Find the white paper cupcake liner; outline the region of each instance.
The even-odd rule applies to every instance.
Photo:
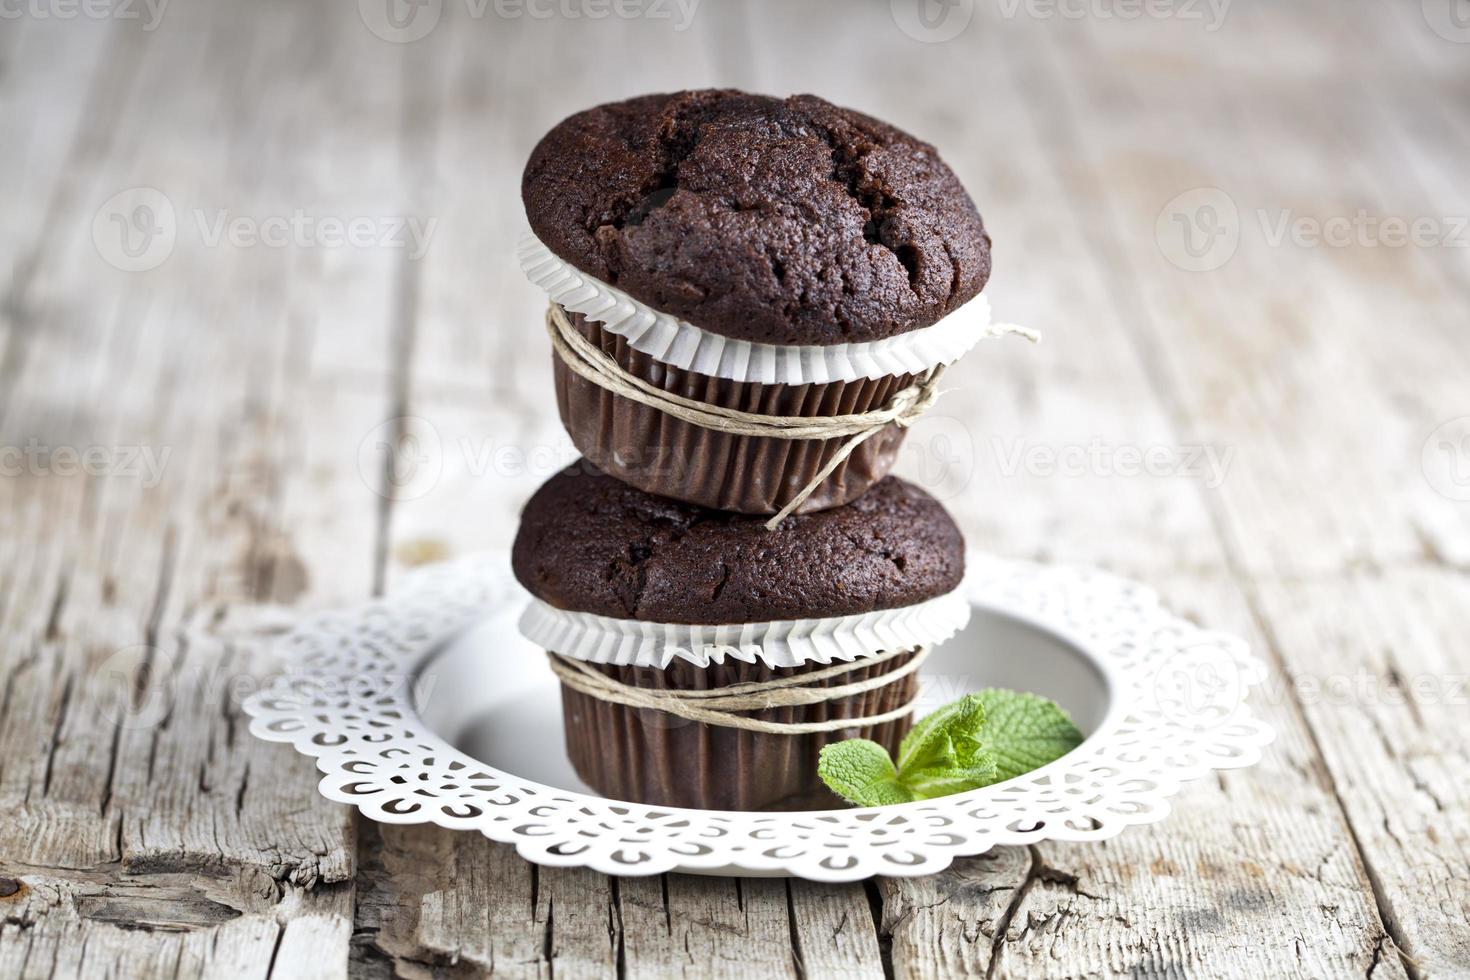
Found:
[[[776,345],[727,338],[656,310],[560,259],[533,234],[526,233],[516,250],[523,271],[553,302],[603,324],[605,329],[627,339],[631,347],[674,367],[732,381],[771,384],[829,383],[924,373],[937,366],[953,363],[980,341],[1017,332],[1013,327],[992,324],[988,300],[981,294],[933,325],[876,341],[827,345]]]
[[[885,651],[943,642],[964,627],[970,617],[970,605],[959,590],[916,605],[847,616],[718,625],[667,624],[614,618],[558,609],[534,598],[520,619],[520,631],[532,643],[563,656],[599,664],[664,668],[676,658],[704,667],[731,659],[778,668],[814,663],[848,662]]]

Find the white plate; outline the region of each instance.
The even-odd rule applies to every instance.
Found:
[[[431,823],[483,833],[541,864],[590,867],[608,873],[789,874],[826,881],[932,873],[959,856],[1044,839],[1101,840],[1129,825],[1162,819],[1182,781],[1256,762],[1273,732],[1251,713],[1244,696],[1265,672],[1237,638],[1200,629],[1165,612],[1151,590],[1103,573],[1008,562],[972,553],[965,589],[975,610],[969,627],[933,652],[922,673],[920,714],[971,691],[995,685],[1040,693],[1064,705],[1088,737],[1078,749],[1043,769],[985,789],[900,806],[786,813],[756,813],[665,808],[603,799],[579,782],[565,756],[558,688],[540,651],[521,639],[514,626],[525,596],[510,577],[508,556],[498,553],[420,570],[390,597],[304,622],[289,640],[297,652],[289,672],[246,702],[253,733],[317,757],[323,794],[387,823]]]

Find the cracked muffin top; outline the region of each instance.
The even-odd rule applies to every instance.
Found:
[[[765,518],[710,510],[651,495],[601,474],[583,460],[548,480],[526,504],[511,561],[517,580],[535,596],[560,609],[655,622],[718,624],[847,615],[916,604],[951,591],[960,584],[964,562],[964,539],[950,516],[936,500],[914,485],[889,476],[853,503],[816,513],[790,516],[773,531],[762,526]]]
[[[873,341],[930,325],[978,294],[991,272],[991,243],[973,202],[932,146],[878,120],[807,94],[780,99],[727,90],[702,90],[639,97],[574,114],[551,130],[534,149],[522,178],[522,195],[531,227],[544,244],[565,261],[657,309],[733,339],[787,345]]]

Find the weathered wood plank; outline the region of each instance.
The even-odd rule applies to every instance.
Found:
[[[0,216],[0,269],[12,270],[5,292],[13,303],[33,270],[39,249],[55,229],[50,220],[67,206],[66,197],[75,190],[67,181],[78,174],[66,161],[92,153],[103,153],[115,126],[120,102],[125,98],[141,54],[134,29],[114,21],[81,19],[68,21],[24,16],[7,19],[0,48],[0,142],[12,149],[0,161],[0,183],[11,189],[24,188],[24,193],[11,193]]]
[[[1463,575],[1436,567],[1391,573],[1357,572],[1340,581],[1263,583],[1258,600],[1272,624],[1278,648],[1291,652],[1298,689],[1383,904],[1383,913],[1415,964],[1426,975],[1451,975],[1470,966],[1470,797],[1463,776],[1470,768],[1470,743],[1462,729],[1470,699],[1470,672],[1464,660],[1462,612],[1470,598],[1470,584]]]
[[[276,248],[208,242],[199,223],[226,212],[257,223],[287,207],[367,208],[376,168],[362,168],[356,205],[324,195],[300,174],[233,165],[243,147],[311,168],[329,158],[341,131],[320,124],[339,84],[395,96],[358,57],[353,74],[332,75],[330,47],[311,48],[325,66],[315,74],[298,71],[320,31],[309,7],[180,6],[156,34],[117,30],[52,191],[36,186],[48,209],[19,245],[30,266],[7,298],[6,404],[0,444],[103,452],[101,475],[64,471],[57,457],[1,481],[4,657],[0,661],[0,801],[9,816],[0,830],[0,872],[23,886],[0,903],[0,959],[7,975],[286,975],[345,976],[351,930],[355,839],[350,811],[320,799],[312,770],[288,750],[246,737],[237,704],[273,666],[272,644],[288,604],[334,602],[367,594],[375,580],[377,500],[359,475],[358,446],[374,413],[388,407],[386,310],[393,256],[322,256],[309,241]],[[130,274],[110,267],[93,236],[93,214],[110,195],[133,185],[157,187],[172,207],[179,234],[172,253],[156,267]],[[88,59],[91,24],[77,29],[71,58]]]
[[[789,925],[785,882],[779,879],[708,878],[673,874],[664,876],[620,880],[619,888],[624,957],[628,972],[639,976],[720,977],[796,977],[797,961]]]
[[[863,884],[829,885],[789,879],[787,883],[790,903],[791,933],[801,973],[804,978],[884,977],[882,954],[877,938],[873,909]]]
[[[1079,199],[1104,179],[1132,214],[1145,213],[1182,187],[1216,185],[1238,202],[1240,245],[1229,261],[1201,276],[1166,267],[1137,277],[1138,289],[1120,294],[1172,412],[1187,429],[1248,449],[1211,504],[1230,558],[1273,651],[1297,684],[1285,691],[1306,718],[1375,890],[1381,916],[1414,969],[1432,973],[1464,968],[1470,919],[1463,900],[1470,812],[1453,794],[1441,809],[1418,783],[1408,761],[1427,752],[1452,766],[1470,752],[1453,694],[1452,640],[1427,627],[1455,609],[1463,570],[1446,564],[1443,554],[1458,552],[1467,510],[1435,480],[1446,478],[1420,452],[1441,422],[1463,412],[1463,248],[1396,247],[1371,226],[1337,244],[1293,233],[1274,243],[1265,224],[1284,215],[1314,223],[1351,215],[1441,221],[1470,209],[1463,187],[1439,180],[1433,195],[1414,183],[1384,181],[1408,151],[1426,176],[1456,165],[1464,134],[1404,125],[1424,114],[1416,97],[1380,88],[1381,119],[1366,124],[1358,109],[1356,69],[1339,42],[1333,73],[1305,78],[1264,74],[1218,98],[1222,112],[1238,114],[1259,141],[1282,140],[1288,148],[1266,172],[1247,157],[1220,158],[1209,141],[1170,125],[1195,112],[1206,83],[1194,76],[1181,79],[1151,111],[1119,114],[1110,107],[1149,98],[1139,78],[1058,71],[1054,90],[1077,95],[1077,107],[1057,115],[1064,126],[1105,112],[1126,121],[1093,138],[1079,170]],[[1168,126],[1174,158],[1161,174],[1122,173],[1112,163]],[[1099,213],[1100,246],[1115,254],[1141,255],[1148,228]],[[1342,42],[1386,30],[1375,7],[1333,22]],[[1290,304],[1259,288],[1284,262],[1295,271]],[[1071,49],[1055,63],[1087,65]],[[1407,848],[1408,827],[1421,835]],[[1367,745],[1352,736],[1373,732]]]
[[[482,837],[427,827],[365,826],[354,954],[355,970],[368,972],[379,969],[404,975],[450,967],[465,973],[523,976],[607,976],[617,969],[621,932],[613,883],[605,876],[577,869],[537,868]]]
[[[960,860],[936,876],[925,879],[894,879],[878,883],[882,905],[881,932],[891,940],[894,975],[901,978],[932,975],[971,976],[987,975],[1018,903],[1028,882],[1035,852],[1026,848],[1007,847],[973,858]]]

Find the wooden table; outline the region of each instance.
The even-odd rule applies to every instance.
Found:
[[[375,4],[174,0],[162,13],[35,0],[0,22],[0,247],[6,255],[0,357],[0,974],[832,976],[1470,976],[1470,650],[1470,466],[1467,316],[1470,48],[1447,3],[1313,2],[1125,7],[1044,0],[982,3],[954,41],[914,40],[886,2],[697,4],[692,20],[564,15],[545,3],[428,2],[394,28]],[[987,344],[947,376],[955,389],[913,435],[903,467],[946,499],[975,545],[1008,555],[1098,565],[1150,581],[1191,618],[1246,635],[1275,671],[1259,703],[1281,734],[1261,766],[1188,786],[1168,821],[1099,844],[1000,849],[932,877],[827,887],[787,880],[629,879],[534,867],[473,834],[374,825],[317,796],[310,762],[247,736],[237,701],[279,662],[273,642],[299,613],[389,590],[408,566],[510,543],[520,502],[571,454],[555,417],[538,298],[513,265],[520,168],[535,138],[566,113],[609,98],[705,84],[823,93],[934,140],[976,197],[997,243],[991,299],[1001,317],[1043,329],[1044,344]],[[382,444],[399,445],[397,492],[384,496]],[[434,221],[423,251],[394,218]],[[613,9],[567,0],[574,14]]]

